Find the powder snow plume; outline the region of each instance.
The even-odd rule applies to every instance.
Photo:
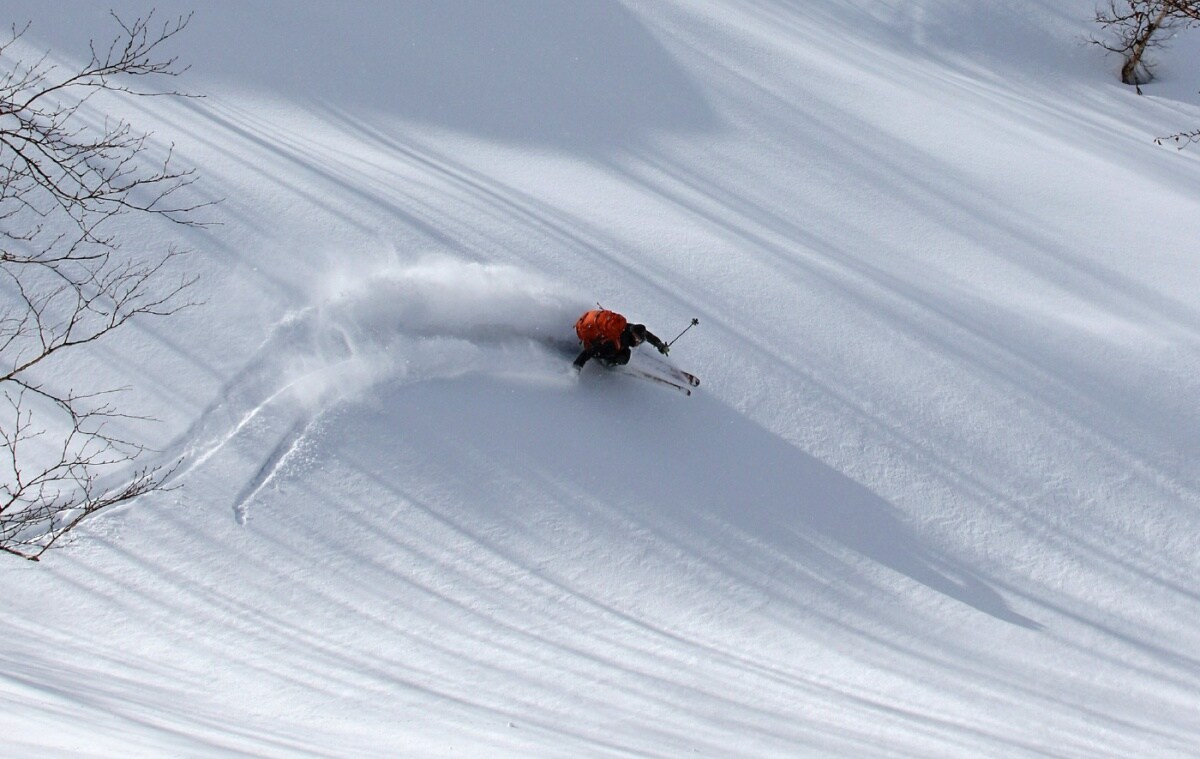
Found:
[[[568,376],[560,346],[574,344],[573,322],[586,307],[585,300],[560,283],[517,267],[435,258],[408,265],[392,265],[363,274],[332,276],[312,306],[288,314],[277,324],[240,372],[230,379],[196,423],[163,456],[184,459],[175,477],[182,477],[229,448],[266,451],[256,472],[249,474],[232,507],[239,521],[245,522],[251,500],[281,472],[294,465],[326,412],[359,398],[380,383],[409,383],[479,372],[524,376],[543,382]]]
[[[532,353],[545,353],[544,347],[573,342],[572,324],[586,306],[586,299],[566,287],[539,274],[511,266],[460,261],[442,257],[404,265],[392,265],[362,276],[336,276],[320,304],[291,316],[278,332],[295,361],[290,376],[310,378],[319,398],[326,394],[325,381],[335,383],[339,394],[390,379],[415,381],[491,369],[503,370],[528,361]]]

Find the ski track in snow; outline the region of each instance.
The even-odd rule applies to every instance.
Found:
[[[243,487],[236,497],[233,508],[236,520],[243,526],[247,523],[249,506],[258,493],[270,483],[287,463],[289,459],[302,444],[306,433],[313,421],[308,419],[301,419],[294,424],[269,453],[258,471]]]

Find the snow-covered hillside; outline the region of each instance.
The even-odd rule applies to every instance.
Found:
[[[1142,98],[1116,81],[1117,62],[1090,45],[1092,0],[627,0],[299,3],[203,2],[175,49],[192,67],[179,83],[204,99],[96,99],[92,112],[125,115],[200,170],[199,199],[223,198],[210,228],[134,227],[149,248],[171,239],[192,249],[206,304],[166,321],[144,323],[59,369],[85,381],[133,387],[125,401],[161,422],[138,429],[167,462],[183,458],[172,489],[97,518],[40,563],[0,561],[0,754],[15,756],[221,756],[1192,757],[1200,744],[1200,306],[1200,152],[1156,146],[1152,138],[1200,126],[1200,33],[1177,38]],[[597,300],[669,338],[699,318],[670,356],[705,382],[691,399],[590,364],[577,378],[556,343]],[[112,28],[105,3],[7,1],[3,21],[34,20],[21,44],[70,58]],[[186,13],[182,0],[112,0],[121,16]]]

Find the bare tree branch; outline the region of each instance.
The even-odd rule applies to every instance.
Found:
[[[1200,143],[1200,129],[1182,132],[1164,137],[1155,138],[1155,144],[1162,145],[1169,142],[1174,143],[1177,149],[1181,150],[1193,143]]]
[[[1153,65],[1146,57],[1148,50],[1165,45],[1164,33],[1196,25],[1200,20],[1200,0],[1107,0],[1107,5],[1097,9],[1095,20],[1110,36],[1103,38],[1091,38],[1092,42],[1107,50],[1122,55],[1123,61],[1120,75],[1123,83],[1136,86],[1149,82],[1153,77]]]
[[[156,216],[187,227],[201,225],[195,214],[208,203],[186,201],[195,171],[176,166],[173,146],[162,150],[124,119],[90,122],[89,101],[100,92],[134,96],[188,96],[161,84],[187,71],[164,48],[187,27],[190,15],[156,23],[153,13],[129,23],[112,14],[119,31],[107,46],[89,45],[89,62],[73,71],[60,71],[46,54],[29,61],[14,57],[15,46],[29,28],[13,26],[0,47],[0,551],[36,560],[90,514],[163,488],[169,471],[159,466],[132,470],[132,463],[146,448],[114,432],[114,424],[140,420],[113,406],[118,390],[66,390],[53,368],[58,356],[102,339],[136,319],[169,316],[196,303],[190,296],[195,277],[170,273],[185,252],[172,248],[158,254],[125,255],[113,227],[116,218],[129,213]]]

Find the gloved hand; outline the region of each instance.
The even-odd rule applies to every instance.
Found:
[[[669,354],[669,345],[663,344],[658,347],[659,352],[664,356]]]

